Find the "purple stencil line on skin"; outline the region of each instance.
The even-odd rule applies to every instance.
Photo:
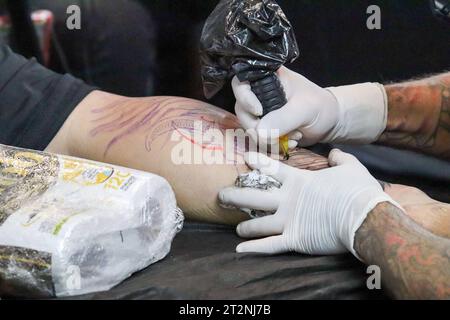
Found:
[[[92,113],[99,113],[116,108],[123,105],[121,104],[123,103],[127,104],[126,103],[128,100],[128,98],[121,98],[117,101],[115,101],[111,102],[104,106],[98,107],[92,107],[91,110]]]
[[[155,110],[152,110],[146,114],[143,119],[139,120],[137,123],[133,124],[124,132],[112,138],[110,142],[107,145],[104,154],[105,157],[107,153],[112,146],[113,145],[121,139],[137,131],[149,121],[150,121],[152,116],[155,112]]]
[[[97,127],[93,129],[89,132],[92,137],[97,135],[98,133],[103,132],[112,132],[118,129],[121,129],[125,127],[138,117],[138,115],[134,115],[134,116],[121,122],[117,123],[111,122]],[[123,118],[123,114],[118,120],[117,121],[121,118]]]
[[[195,130],[194,125],[194,121],[202,121],[202,133],[206,132],[212,128],[222,130],[220,131],[224,131],[229,128],[214,120],[210,120],[206,118],[202,115],[200,119],[187,119],[178,117],[172,117],[163,119],[164,123],[155,128],[152,128],[151,136],[147,136],[147,141],[146,143],[147,149],[151,149],[151,143],[162,135],[168,132],[178,129],[183,129],[187,130],[192,133]]]
[[[184,129],[189,132],[193,133],[195,129],[194,124],[195,121],[200,121],[197,119],[193,120],[187,119],[176,119],[170,121],[169,125],[164,124],[156,128],[152,134],[151,141],[147,135],[146,142],[147,150],[151,150],[151,145],[153,141],[160,136],[168,132],[173,131],[177,129]],[[226,130],[227,127],[217,122],[206,119],[202,116],[203,123],[208,123],[208,125],[202,127],[202,133],[206,132],[212,128],[221,130],[222,132]],[[240,146],[238,143],[237,136],[233,140],[233,148],[234,154],[238,156],[242,156],[245,151],[245,147]],[[226,153],[226,148],[224,148],[222,152],[222,160],[228,161]],[[234,166],[238,164],[237,159],[234,158],[233,162]],[[204,141],[205,145],[213,145]],[[170,138],[166,137],[166,141]],[[223,142],[226,143],[226,141]]]
[[[104,121],[114,122],[115,120],[113,119],[117,119],[117,114],[119,114],[122,116],[130,116],[135,114],[137,115],[142,112],[137,108],[132,109],[128,106],[123,104],[122,109],[118,110],[114,110],[113,112],[106,113],[102,113],[102,116],[92,119],[91,122],[95,123],[99,122]],[[111,118],[114,118],[110,120],[107,120]]]
[[[94,120],[96,121],[104,119],[116,114],[115,113],[117,107],[120,107],[121,111],[128,110],[132,107],[132,111],[137,111],[138,113],[142,112],[139,107],[136,107],[134,103],[137,102],[142,103],[141,101],[135,100],[131,100],[128,98],[124,98],[113,102],[103,107],[98,107],[91,109],[91,113],[101,113],[105,115]],[[156,98],[151,101],[153,104],[151,107],[157,106],[170,98]]]
[[[175,129],[184,129],[188,130],[192,132],[194,129],[194,121],[196,120],[188,119],[171,119],[173,120],[169,120],[165,121],[161,124],[152,130],[150,138],[153,140],[161,135],[169,132],[174,130]]]
[[[187,113],[182,113],[181,115],[171,116],[167,116],[168,114],[172,112],[176,112],[181,111],[179,110],[183,108],[170,108],[170,109],[165,111],[159,118],[154,121],[156,122],[160,122],[166,120],[170,120],[168,119],[175,118],[185,116],[186,116]],[[150,128],[147,130],[151,130],[154,128]]]
[[[156,139],[165,134],[172,131],[179,129],[183,129],[187,130],[192,133],[193,133],[195,129],[195,124],[194,126],[195,121],[202,121],[202,123],[209,123],[209,125],[205,126],[202,125],[202,133],[204,133],[212,127],[216,127],[216,122],[209,120],[203,118],[203,115],[200,120],[198,119],[188,119],[178,117],[172,117],[169,119],[163,119],[164,122],[156,128],[152,128],[151,134],[147,135],[147,139],[146,144],[147,150],[151,150],[151,145]]]
[[[155,121],[161,120],[167,115],[173,111],[180,111],[180,109],[184,109],[188,111],[187,112],[181,115],[190,116],[199,115],[206,112],[200,110],[192,111],[191,109],[180,107],[176,107],[178,108],[170,108],[169,110],[165,110],[163,114],[157,119]],[[110,128],[112,129],[115,127],[115,123],[123,118],[124,114],[123,112],[121,116],[110,121],[109,123],[102,126],[96,128],[95,133],[97,133],[100,131],[106,130]],[[161,103],[165,101],[160,100],[158,105],[151,107],[155,107],[155,115],[157,114],[162,107],[167,107],[174,104],[178,102],[179,101],[172,101],[168,103],[165,104]],[[94,119],[93,122],[98,122],[99,119]],[[122,127],[120,125],[116,127],[119,129]],[[107,117],[102,117],[102,119],[103,119]],[[211,112],[207,112],[205,113],[209,113]],[[170,117],[166,117],[166,119],[168,118]],[[181,98],[180,101],[182,100]],[[139,114],[141,113],[140,111]]]
[[[110,140],[105,149],[103,156],[105,157],[112,146],[120,140],[126,136],[131,134],[138,130],[141,126],[146,124],[146,122],[150,120],[152,116],[155,112],[155,110],[151,110],[145,114],[143,118],[136,123],[132,124],[123,132],[115,136]],[[94,136],[95,134],[95,128],[94,130],[90,132],[94,132]],[[98,133],[102,131],[98,131],[97,133]]]
[[[177,130],[177,129],[181,127],[176,126],[173,120],[169,122],[169,125],[170,129],[167,129],[160,133],[156,135],[156,138],[154,132],[152,132],[152,136],[150,140],[149,138],[149,134],[147,135],[146,136],[145,143],[145,147],[147,151],[151,151],[151,146],[154,141],[155,140],[161,136],[163,136],[165,133]],[[167,143],[169,141],[170,137],[167,135],[165,139],[165,143]],[[162,144],[160,149],[161,151],[164,146],[164,144]],[[185,119],[182,120],[185,121]]]
[[[90,131],[92,132],[91,133],[95,135],[96,134],[112,128],[122,129],[122,126],[116,122],[120,120],[125,116],[133,115],[131,119],[134,119],[140,116],[145,112],[148,111],[148,107],[144,109],[142,107],[140,111],[139,108],[135,108],[131,111],[135,111],[128,114],[126,114],[126,112],[129,108],[132,105],[125,105],[119,117],[115,118],[107,123],[99,126]],[[99,119],[94,119],[93,122],[98,122]],[[156,108],[150,112],[157,112]],[[105,119],[105,117],[102,118]]]
[[[109,132],[122,129],[127,128],[125,131],[117,135],[110,140],[105,149],[104,155],[105,157],[110,148],[122,138],[135,132],[139,129],[149,124],[152,125],[153,118],[159,113],[162,108],[178,103],[182,101],[186,101],[186,99],[175,99],[175,101],[167,101],[171,98],[156,99],[157,104],[152,106],[148,106],[141,110],[130,119],[117,123],[119,121],[123,119],[126,110],[122,110],[122,114],[106,124],[100,125],[90,131],[90,135],[93,136],[103,132]],[[112,108],[110,104],[108,108],[101,108],[95,110],[98,112],[111,111]],[[180,108],[171,108],[171,110],[164,112],[164,115],[174,111],[179,111]],[[143,118],[133,124],[133,120],[143,115],[144,114]],[[107,119],[111,114],[100,118]],[[128,103],[127,109],[128,109],[132,106]],[[94,119],[93,122],[98,122],[98,119]],[[148,108],[152,108],[149,113]],[[160,116],[157,120],[161,120]]]
[[[226,121],[230,121],[234,125],[238,122],[219,110],[211,109],[207,109],[208,104],[202,104],[197,110],[187,106],[183,106],[171,107],[182,103],[193,104],[198,102],[192,99],[163,97],[151,99],[152,104],[143,108],[138,107],[128,100],[121,107],[121,114],[106,123],[98,125],[89,132],[91,136],[106,132],[113,132],[117,130],[127,129],[112,138],[105,148],[104,157],[111,147],[120,140],[144,127],[144,132],[155,130],[152,126],[157,123],[163,121],[178,120],[187,120],[179,117],[194,117],[197,121],[196,117],[200,116],[200,120],[210,124],[206,128],[218,126],[216,121],[206,119],[206,116],[219,116]],[[104,107],[94,109],[92,113],[101,114],[108,113],[91,121],[95,123],[114,117],[119,103],[117,102]],[[156,134],[154,133],[150,135],[146,135],[145,143],[145,147],[148,151],[151,150],[151,142],[164,133]],[[226,125],[219,125],[218,128],[224,130],[229,127]],[[170,115],[174,112],[180,112],[181,110],[186,111],[178,115]],[[171,130],[175,130],[176,126],[170,124]],[[119,100],[120,103],[125,100]],[[151,141],[148,140],[151,136]],[[148,111],[150,107],[152,110]]]

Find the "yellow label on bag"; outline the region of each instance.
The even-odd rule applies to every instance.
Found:
[[[104,185],[104,188],[125,191],[135,180],[131,173],[127,172],[122,172],[112,167],[98,164],[88,161],[73,160],[62,157],[63,161],[62,170],[62,177],[63,181],[76,183],[85,186],[93,186]]]

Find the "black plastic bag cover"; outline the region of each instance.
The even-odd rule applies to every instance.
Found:
[[[205,95],[208,99],[214,96],[232,76],[237,75],[240,81],[252,81],[260,79],[277,70],[283,64],[294,61],[299,56],[299,51],[292,26],[277,3],[272,0],[221,0],[217,6],[208,18],[204,26],[201,38],[200,51],[202,66],[202,77]]]

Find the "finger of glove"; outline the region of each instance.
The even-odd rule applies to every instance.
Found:
[[[316,138],[308,138],[307,136],[303,136],[298,142],[299,147],[308,147],[313,145],[317,143],[318,142]]]
[[[249,252],[269,254],[276,254],[283,253],[288,251],[285,244],[285,241],[282,235],[277,235],[279,236],[274,236],[256,240],[247,241],[240,244],[236,247],[236,251],[239,253]]]
[[[343,152],[339,149],[333,149],[329,154],[328,161],[330,165],[330,166],[335,167],[333,166],[338,166],[346,164],[356,164],[360,165],[360,163],[356,157],[348,153]]]
[[[235,96],[237,104],[241,106],[243,110],[255,116],[261,116],[263,113],[263,108],[260,102],[256,96],[251,89],[249,82],[240,82],[238,78],[235,75],[232,80],[232,86],[233,92]]]
[[[261,120],[257,117],[246,111],[240,104],[236,103],[235,108],[235,112],[238,119],[241,125],[244,129],[252,129],[256,130],[257,127],[260,121]]]
[[[298,141],[301,139],[302,139],[303,135],[300,131],[296,130],[289,133],[289,140],[293,140]]]
[[[288,147],[289,149],[293,149],[297,147],[298,145],[298,141],[294,140],[288,140]]]
[[[291,132],[288,137],[289,137],[288,145],[289,149],[293,149],[297,147],[298,147],[298,143],[300,139],[301,141],[302,135],[302,133],[301,132],[296,130],[296,131]]]
[[[298,112],[298,108],[295,108],[294,103],[288,102],[286,105],[279,109],[273,111],[269,113],[261,119],[257,127],[257,130],[260,137],[266,140],[268,140],[275,137],[276,138],[283,135],[288,134],[302,126],[307,120],[302,114],[303,113]],[[267,135],[268,137],[264,136]]]
[[[255,238],[281,234],[283,231],[283,221],[276,215],[271,215],[242,222],[237,226],[236,231],[239,236],[245,238]]]
[[[264,174],[268,175],[274,178],[280,182],[283,183],[288,176],[289,178],[289,174],[291,167],[288,166],[263,154],[255,152],[247,152],[244,156],[245,161],[250,168],[258,170]]]
[[[239,208],[244,208],[260,210],[267,211],[273,211],[277,209],[279,204],[279,197],[278,190],[262,190],[250,188],[245,188],[231,187],[223,189],[219,192],[219,199],[222,204],[230,205]]]

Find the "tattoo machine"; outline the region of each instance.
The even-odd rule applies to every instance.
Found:
[[[292,26],[279,6],[274,0],[221,0],[206,21],[201,36],[200,47],[201,69],[204,93],[208,100],[220,91],[226,82],[231,80],[235,74],[240,81],[249,81],[251,88],[263,106],[263,116],[284,106],[287,102],[286,95],[276,72],[283,64],[293,62],[299,55],[299,51]],[[288,137],[284,136],[280,138],[280,151],[288,158]]]

